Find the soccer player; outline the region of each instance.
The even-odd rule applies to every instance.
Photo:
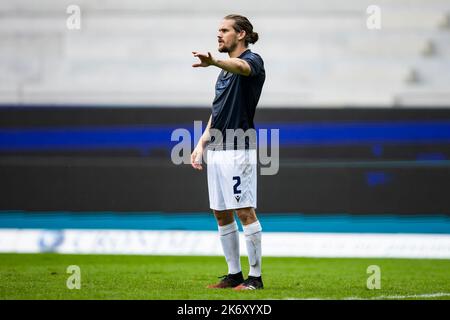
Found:
[[[249,138],[242,144],[236,145],[234,137],[230,145],[227,139],[230,135],[230,129],[246,133],[255,129],[253,119],[265,79],[264,63],[261,57],[248,48],[249,44],[253,44],[258,40],[258,36],[249,20],[242,15],[227,15],[221,23],[218,32],[218,52],[228,52],[229,59],[221,60],[214,58],[209,51],[207,54],[192,52],[200,61],[192,67],[204,67],[215,66],[221,69],[215,88],[215,98],[212,105],[212,114],[203,134],[191,155],[191,164],[195,169],[202,170],[201,160],[205,148],[207,148],[207,175],[210,206],[217,221],[221,243],[228,267],[228,272],[219,283],[208,286],[210,288],[233,288],[237,290],[245,290],[264,289],[261,274],[261,226],[256,215],[256,141]],[[250,268],[248,278],[244,281],[240,261],[238,226],[234,217],[234,210],[240,219],[244,232]],[[223,140],[215,139],[211,129],[220,130]],[[226,140],[225,144],[218,143]]]

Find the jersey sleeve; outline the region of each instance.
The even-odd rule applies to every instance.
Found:
[[[260,74],[264,69],[263,61],[261,57],[259,55],[252,53],[241,58],[244,60],[249,64],[251,71],[250,76],[256,76]]]

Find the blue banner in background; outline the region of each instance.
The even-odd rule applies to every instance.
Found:
[[[148,150],[154,148],[170,148],[178,142],[171,140],[171,133],[179,127],[172,125],[131,125],[129,126],[61,127],[53,128],[4,128],[0,129],[0,151],[12,152],[17,151],[81,150],[92,150],[99,149],[118,150],[129,149]],[[260,123],[256,129],[280,129],[280,147],[319,146],[343,146],[363,144],[423,144],[450,143],[450,121],[397,122],[391,121],[373,122],[293,123]],[[185,127],[194,138],[193,127]],[[268,136],[270,142],[270,130]]]

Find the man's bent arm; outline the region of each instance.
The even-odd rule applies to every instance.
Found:
[[[247,61],[239,58],[231,58],[224,60],[217,59],[213,58],[210,52],[206,54],[199,53],[195,51],[193,51],[194,56],[200,58],[200,63],[193,64],[193,67],[207,67],[211,65],[216,66],[226,71],[236,74],[247,76],[251,75],[251,70],[250,66]]]
[[[238,58],[231,58],[224,60],[214,59],[212,64],[224,70],[229,72],[246,76],[249,76],[251,73],[251,69],[249,65],[245,60]]]

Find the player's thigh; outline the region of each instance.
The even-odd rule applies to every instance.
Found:
[[[246,207],[256,207],[256,162],[250,154],[248,150],[238,150],[234,151],[230,151],[227,163],[221,167],[220,173],[223,195],[227,208],[232,208],[236,209]]]
[[[223,197],[221,185],[220,166],[220,154],[216,151],[212,151],[208,150],[208,159],[207,172],[208,190],[209,196],[210,208],[214,210],[223,210],[227,209]]]

